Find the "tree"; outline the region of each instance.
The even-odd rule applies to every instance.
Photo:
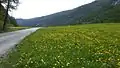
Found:
[[[0,5],[4,4],[6,7],[5,6],[6,9],[5,14],[3,27],[3,31],[5,31],[6,27],[6,24],[9,16],[8,12],[12,10],[12,9],[16,9],[17,5],[18,7],[19,1],[20,0],[1,0],[0,3]]]

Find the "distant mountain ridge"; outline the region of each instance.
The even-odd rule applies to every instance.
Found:
[[[119,22],[120,13],[118,13],[120,10],[120,0],[97,0],[93,2],[79,7],[71,10],[61,12],[53,14],[46,16],[40,17],[29,19],[16,19],[19,25],[24,26],[50,26],[65,25],[78,24],[93,23],[97,23],[110,22],[108,21],[115,22]]]

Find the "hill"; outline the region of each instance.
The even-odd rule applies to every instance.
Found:
[[[40,17],[29,19],[17,19],[17,23],[20,25],[25,26],[47,26],[62,25],[78,24],[92,23],[96,23],[109,22],[107,21],[114,22],[118,22],[120,21],[119,16],[120,18],[120,12],[119,14],[120,8],[120,4],[119,6],[120,0],[97,0],[93,2],[79,7],[71,10],[61,12],[46,16]]]

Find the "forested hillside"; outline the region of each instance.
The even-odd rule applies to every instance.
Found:
[[[94,23],[107,23],[105,22],[109,23],[107,22],[112,23],[119,23],[120,21],[120,6],[118,2],[118,4],[115,2],[111,2],[113,3],[109,3],[109,7],[107,3],[106,5],[107,6],[105,6],[100,10],[97,12],[92,13],[87,16],[87,17],[84,18],[79,22],[86,21]]]
[[[119,17],[120,19],[120,7],[119,3],[120,5],[120,0],[97,0],[93,2],[79,7],[71,10],[61,12],[46,16],[42,17],[35,18],[29,19],[17,19],[18,24],[24,26],[50,26],[63,25],[78,24],[93,23],[102,23],[106,22],[104,23],[109,22],[118,22],[120,21]]]

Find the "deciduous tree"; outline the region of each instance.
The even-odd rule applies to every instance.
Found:
[[[5,31],[7,21],[9,16],[8,12],[14,9],[16,9],[19,3],[19,0],[0,0],[0,4],[1,6],[0,7],[4,5],[5,7],[4,6],[5,10],[5,14],[3,27],[3,31]]]

